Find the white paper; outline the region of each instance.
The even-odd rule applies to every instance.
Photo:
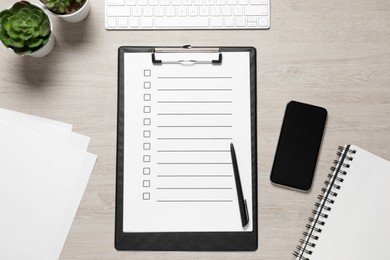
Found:
[[[223,53],[223,65],[200,64],[190,65],[172,64],[152,65],[150,53],[133,53],[125,54],[125,112],[124,127],[125,131],[124,144],[124,208],[123,231],[128,232],[177,232],[252,231],[251,149],[250,86],[249,53]],[[230,151],[230,143],[234,143],[237,156],[244,196],[247,201],[250,220],[246,228],[242,229]],[[180,59],[181,55],[171,54],[170,60]],[[208,55],[200,54],[197,58],[201,60],[207,59]]]
[[[0,215],[0,259],[55,259],[59,256],[74,216],[76,212],[96,157],[87,153],[83,150],[53,139],[16,126],[8,123],[0,122],[0,203],[2,211]]]
[[[52,120],[8,110],[2,109],[0,107],[0,121],[13,124],[20,127],[33,131],[52,138],[82,149],[86,150],[89,144],[90,138],[86,136],[71,132],[72,125],[67,124]]]
[[[32,115],[22,113],[14,111],[1,108],[0,109],[0,116],[4,118],[10,118],[13,120],[21,122],[28,121],[26,122],[37,121],[54,125],[61,128],[71,131],[73,126],[70,124],[61,122]]]

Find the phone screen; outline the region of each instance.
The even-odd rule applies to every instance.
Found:
[[[290,101],[287,105],[277,148],[271,172],[271,181],[274,183],[306,191],[310,190],[316,165],[318,155],[322,139],[327,116],[327,112],[324,108],[294,101]]]

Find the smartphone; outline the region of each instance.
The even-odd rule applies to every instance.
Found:
[[[274,160],[270,178],[272,183],[304,191],[309,191],[311,187],[316,165],[327,117],[327,110],[321,107],[316,106],[295,101],[292,101],[287,104]]]

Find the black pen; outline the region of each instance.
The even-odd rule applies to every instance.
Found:
[[[239,174],[238,165],[235,151],[233,143],[231,143],[230,146],[231,155],[234,174],[238,199],[239,208],[241,217],[242,227],[244,227],[248,224],[249,220],[248,211],[246,201],[243,196],[243,193]]]

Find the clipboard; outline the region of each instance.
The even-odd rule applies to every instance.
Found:
[[[258,249],[257,179],[257,139],[256,96],[256,50],[252,47],[192,47],[188,45],[181,47],[120,47],[118,51],[118,102],[116,196],[115,235],[115,249],[120,250],[192,251],[249,251]],[[222,227],[207,226],[207,219],[202,222],[206,230],[187,229],[174,223],[165,225],[174,229],[164,229],[165,224],[155,225],[153,220],[149,225],[142,224],[142,217],[148,218],[152,209],[147,209],[147,203],[153,203],[154,193],[159,192],[164,199],[156,200],[163,206],[173,204],[175,209],[186,203],[166,199],[167,194],[174,194],[177,190],[170,193],[162,193],[171,188],[159,188],[153,187],[154,182],[147,179],[158,173],[149,170],[145,172],[148,167],[143,167],[143,171],[137,168],[140,164],[147,165],[157,156],[146,154],[155,147],[147,141],[153,138],[160,141],[165,139],[159,138],[148,130],[144,130],[143,135],[137,136],[142,129],[134,130],[135,121],[139,121],[140,127],[149,128],[158,119],[152,118],[144,118],[145,115],[158,115],[158,109],[163,110],[166,100],[157,101],[149,94],[141,94],[152,90],[157,91],[155,82],[147,77],[153,77],[156,69],[167,68],[167,73],[176,73],[182,69],[186,72],[209,66],[223,72],[224,64],[228,64],[234,54],[241,55],[243,64],[234,65],[246,67],[247,73],[242,73],[247,80],[245,84],[238,84],[234,86],[247,89],[247,99],[244,106],[248,114],[248,130],[244,136],[247,141],[246,157],[238,154],[239,164],[241,159],[246,160],[250,170],[247,174],[247,186],[251,191],[247,198],[251,199],[249,216],[251,228],[247,231],[238,229],[234,222],[234,231]],[[212,208],[222,205],[229,205],[234,208],[232,215],[239,215],[239,208],[236,203],[228,200],[208,200],[209,205],[213,204]],[[191,97],[198,95],[198,89],[189,88],[184,91],[173,90],[177,93],[169,97],[179,97],[182,92],[190,92]],[[152,102],[156,102],[156,106],[148,109],[143,106],[143,110],[137,108],[137,102]],[[129,208],[129,202],[134,196],[140,200],[139,210]],[[191,155],[174,151],[176,158],[187,158],[192,159]],[[230,95],[231,90],[221,89],[215,89],[221,92],[214,96],[223,96],[223,91]],[[199,191],[190,190],[186,193],[181,193],[181,196],[191,196]],[[128,147],[139,147],[138,141],[144,142],[140,152]],[[136,215],[140,218],[129,225],[129,219]],[[143,65],[134,64],[134,60],[147,60]],[[187,209],[198,208],[200,203],[192,203]],[[139,162],[127,162],[140,154]],[[207,103],[218,102],[206,100],[199,107],[207,107]],[[192,176],[190,183],[195,183],[200,179]],[[234,177],[226,177],[221,179],[234,182]],[[187,222],[183,223],[194,227],[196,221]],[[225,188],[227,193],[232,194],[234,188]],[[194,114],[189,115],[183,116],[183,123]],[[161,178],[163,183],[174,183],[174,181],[164,181],[169,178]],[[160,89],[160,92],[172,92],[171,89]],[[126,118],[132,115],[134,120],[130,123]],[[169,126],[158,125],[155,129],[162,129]],[[131,98],[139,98],[144,100],[132,102]],[[191,133],[191,129],[185,128],[183,133]],[[159,78],[167,80],[175,77],[168,76]],[[170,133],[175,130],[171,128],[162,133]],[[176,77],[180,79],[184,78],[193,81],[192,77]],[[141,185],[134,190],[131,185]],[[164,217],[160,223],[170,220]],[[219,113],[224,116],[229,117],[228,113]],[[183,102],[175,100],[168,102],[175,103]],[[196,165],[189,165],[188,168],[196,168]],[[222,107],[222,105],[214,104],[213,107]],[[140,72],[133,72],[144,66]],[[211,96],[201,94],[204,98]],[[187,105],[193,109],[193,104]],[[207,125],[210,129],[216,127]],[[225,153],[221,158],[227,158]],[[213,163],[206,162],[206,166]],[[167,210],[159,212],[165,214]],[[197,83],[196,87],[203,86]],[[197,161],[189,164],[198,164]],[[207,183],[207,180],[198,183]],[[225,216],[229,218],[230,212]],[[141,77],[139,82],[136,77]],[[213,149],[210,154],[215,154]],[[192,214],[197,216],[197,211]],[[198,145],[197,141],[192,145]],[[229,207],[220,206],[224,209]],[[173,66],[168,68],[162,66]],[[191,128],[198,127],[190,125]],[[229,164],[224,162],[220,164]]]

